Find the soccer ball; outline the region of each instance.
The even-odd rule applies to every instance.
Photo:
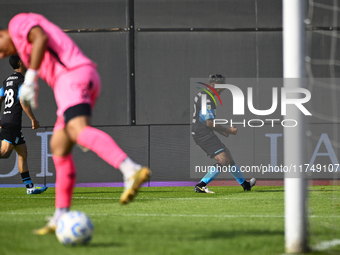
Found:
[[[82,245],[87,243],[91,240],[93,231],[93,225],[89,217],[85,213],[78,211],[71,211],[61,216],[57,223],[56,234],[57,238],[59,242],[66,246]]]

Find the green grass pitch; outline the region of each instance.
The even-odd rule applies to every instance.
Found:
[[[121,206],[118,201],[123,188],[75,188],[72,209],[83,211],[89,215],[94,225],[95,230],[92,241],[88,245],[80,247],[65,247],[59,243],[54,235],[36,236],[31,234],[32,230],[42,226],[46,223],[45,218],[52,215],[54,211],[54,189],[50,188],[44,193],[40,195],[26,195],[24,188],[0,188],[0,255],[59,254],[65,255],[90,254],[158,254],[252,254],[267,255],[284,254],[284,194],[283,187],[265,187],[255,186],[251,192],[243,192],[240,187],[210,187],[217,194],[201,194],[193,192],[193,187],[182,187],[142,188],[134,202],[126,206]],[[312,246],[320,245],[323,241],[340,240],[340,190],[338,186],[315,186],[309,188],[309,206],[310,216],[308,221],[310,232],[309,240]],[[340,245],[327,247],[322,251],[315,251],[310,254],[340,254]]]

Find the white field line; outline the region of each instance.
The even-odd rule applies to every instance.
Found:
[[[325,241],[321,242],[318,244],[312,247],[312,250],[319,251],[324,251],[329,249],[335,246],[336,246],[340,245],[340,239],[336,239],[329,241]]]
[[[88,215],[93,216],[113,216],[142,217],[204,217],[225,218],[282,218],[285,216],[281,215],[224,215],[202,214],[166,214],[144,213],[93,213],[88,213]],[[44,215],[49,213],[33,212],[26,212],[28,213],[20,212],[0,212],[0,215]]]

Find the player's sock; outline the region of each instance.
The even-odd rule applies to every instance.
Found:
[[[74,162],[72,154],[68,154],[68,155],[60,157],[53,155],[53,160],[55,165],[56,173],[56,188],[55,192],[56,196],[55,203],[56,208],[69,208],[71,204],[73,190],[76,178],[76,171]]]
[[[141,169],[142,166],[133,162],[128,156],[127,158],[123,160],[119,167],[119,168],[124,175],[125,178],[127,179],[131,177],[136,171]]]
[[[222,167],[222,165],[218,163],[215,165],[210,167],[209,171],[201,180],[202,183],[203,181],[206,185],[208,184],[217,177],[220,173],[216,167],[218,166]]]
[[[97,154],[101,158],[109,164],[118,169],[122,161],[128,156],[122,150],[110,136],[104,132],[89,126],[86,126],[81,132],[78,136],[77,141],[78,144],[91,150]]]
[[[66,207],[62,208],[56,208],[56,209],[52,218],[50,222],[50,224],[55,225],[56,225],[58,220],[61,216],[69,211],[69,207]]]
[[[22,180],[24,183],[27,189],[28,188],[33,188],[34,186],[34,185],[29,174],[29,171],[25,171],[27,172],[21,173]]]
[[[239,168],[236,164],[232,164],[234,165],[230,166],[230,172],[231,174],[236,180],[240,185],[244,183],[245,180],[242,173]]]
[[[205,182],[201,181],[199,183],[194,186],[197,186],[201,188],[206,186],[207,184]]]

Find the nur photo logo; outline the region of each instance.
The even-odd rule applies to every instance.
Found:
[[[279,109],[281,116],[286,116],[288,107],[297,107],[301,113],[306,116],[312,116],[311,112],[304,106],[311,100],[311,93],[307,88],[269,87],[265,90],[266,96],[261,97],[262,101],[271,103],[270,108],[260,109],[254,105],[254,98],[259,99],[257,98],[253,87],[246,87],[246,96],[239,86],[228,84],[215,84],[213,87],[202,82],[195,82],[204,86],[207,88],[195,87],[207,93],[201,94],[201,114],[206,115],[211,106],[213,100],[216,109],[217,105],[215,98],[216,95],[222,107],[222,100],[219,94],[216,90],[227,90],[223,92],[225,93],[229,91],[232,97],[232,116],[242,116],[246,115],[246,107],[249,112],[257,116],[268,116],[274,113]],[[236,125],[240,125],[252,127],[262,127],[266,122],[271,123],[272,128],[279,121],[283,127],[294,127],[298,125],[297,119],[287,119],[281,120],[277,118],[259,119],[244,119],[241,121],[236,121],[232,119],[217,119],[213,119],[214,125],[219,124],[226,124],[230,123],[230,126]],[[206,99],[208,94],[210,98]]]
[[[206,94],[202,94],[201,99],[202,110],[202,114],[205,115],[207,112],[207,96]],[[220,97],[216,90],[211,86],[201,82],[196,82],[207,87],[208,88],[216,95],[220,102],[220,103],[222,107],[222,102]],[[205,92],[213,99],[216,108],[217,104],[216,101],[213,95],[208,90],[203,88],[198,87],[196,88],[200,89]]]

